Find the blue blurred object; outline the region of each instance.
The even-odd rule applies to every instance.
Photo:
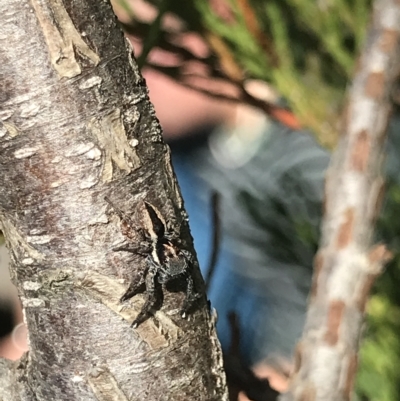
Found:
[[[213,189],[209,183],[202,178],[200,173],[209,161],[209,154],[206,135],[193,139],[188,139],[170,144],[172,152],[172,160],[189,217],[190,227],[203,277],[206,277],[209,258],[212,251],[212,240],[213,232],[210,201]],[[251,305],[254,301],[251,293],[245,292],[239,284],[240,279],[232,269],[233,257],[226,248],[226,242],[223,237],[218,259],[215,269],[208,296],[212,304],[218,310],[218,321],[217,326],[220,339],[223,348],[228,349],[231,339],[230,327],[227,316],[230,311],[243,312],[239,315],[251,316]],[[251,333],[245,334],[244,338],[252,339]],[[248,347],[243,347],[243,352]],[[245,308],[247,303],[249,307]]]
[[[236,313],[240,325],[241,353],[244,361],[250,365],[266,360],[272,363],[282,358],[289,359],[296,341],[301,334],[312,271],[312,261],[315,250],[320,220],[324,173],[329,160],[329,153],[322,149],[309,134],[289,130],[282,126],[265,121],[256,132],[249,133],[246,127],[229,131],[220,127],[211,132],[182,140],[171,144],[173,162],[190,220],[190,225],[203,276],[211,253],[212,226],[210,201],[212,192],[217,189],[221,196],[222,243],[218,260],[208,295],[218,314],[217,330],[223,349],[228,350],[231,340],[231,330],[227,315],[232,311]]]

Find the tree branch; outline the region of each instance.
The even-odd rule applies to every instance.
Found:
[[[12,397],[2,389],[6,401],[100,401],[145,400],[181,401],[189,399],[221,401],[228,399],[221,351],[204,292],[204,284],[196,261],[190,264],[189,273],[193,279],[195,289],[203,294],[189,314],[189,319],[183,319],[179,312],[184,300],[184,279],[162,290],[163,298],[150,316],[136,330],[129,327],[146,300],[146,294],[138,294],[121,306],[119,299],[131,282],[143,275],[147,265],[145,257],[115,249],[125,241],[119,216],[111,211],[104,197],[109,196],[125,213],[134,216],[136,208],[144,200],[156,207],[172,232],[179,234],[180,251],[194,252],[181,196],[171,164],[169,148],[163,142],[161,129],[147,95],[147,88],[133,57],[132,50],[119,27],[108,1],[86,0],[5,0],[0,3],[2,22],[0,29],[0,223],[12,261],[11,274],[20,296],[29,333],[29,352],[14,369],[6,362],[0,363],[1,381],[7,380],[12,389]]]
[[[385,135],[391,107],[391,91],[399,71],[400,61],[399,31],[400,27],[400,4],[393,0],[377,0],[374,7],[373,19],[350,92],[344,119],[343,135],[327,173],[322,238],[319,250],[315,258],[313,284],[304,332],[295,352],[295,370],[291,380],[289,392],[281,397],[281,401],[298,400],[329,401],[349,400],[352,390],[357,367],[357,356],[366,302],[372,285],[390,256],[384,245],[373,245],[373,235],[374,223],[380,210],[383,191],[383,179],[380,173]]]

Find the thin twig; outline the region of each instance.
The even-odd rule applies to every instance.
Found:
[[[228,316],[231,332],[231,342],[229,352],[224,355],[224,365],[227,377],[230,395],[230,399],[236,401],[239,392],[244,392],[249,399],[253,401],[276,401],[279,394],[276,390],[272,389],[269,383],[268,379],[264,379],[258,378],[250,368],[246,366],[241,357],[240,350],[240,325],[239,319],[235,312],[230,312]]]
[[[212,250],[208,266],[205,282],[206,288],[206,293],[209,290],[215,270],[220,250],[221,236],[220,206],[220,195],[217,191],[213,191],[211,198],[212,226],[213,230],[212,245]]]
[[[158,47],[179,57],[179,64],[171,66],[160,65],[152,62],[147,58],[146,65],[174,79],[181,85],[214,98],[228,101],[236,103],[245,103],[257,108],[268,115],[273,119],[292,129],[301,129],[301,124],[291,111],[277,105],[266,100],[258,99],[246,91],[243,79],[237,79],[243,75],[238,73],[238,66],[234,64],[231,57],[226,57],[226,64],[230,66],[229,68],[221,69],[215,57],[199,57],[189,50],[179,46],[166,39],[167,32],[161,30],[157,44]],[[134,21],[127,24],[120,23],[126,32],[141,37],[147,33],[146,24]],[[197,62],[209,68],[209,75],[205,76],[201,76],[197,74],[188,74],[183,71],[185,66],[190,62]],[[223,83],[230,85],[240,94],[237,97],[219,92],[215,91],[211,82],[215,82],[216,77]],[[209,81],[207,87],[199,87],[187,81],[191,78],[201,78]]]

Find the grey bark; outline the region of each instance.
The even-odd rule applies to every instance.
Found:
[[[380,171],[384,153],[385,135],[391,107],[391,92],[399,73],[400,59],[400,3],[394,0],[376,0],[374,6],[372,22],[349,95],[343,126],[341,141],[333,156],[326,178],[324,215],[320,248],[315,258],[313,284],[310,296],[306,322],[301,341],[297,345],[295,356],[295,368],[288,392],[281,397],[281,401],[301,400],[320,401],[343,401],[351,398],[357,367],[357,359],[365,309],[371,287],[390,255],[383,244],[374,244],[373,229],[383,196],[384,182]]]
[[[129,327],[145,299],[141,293],[123,306],[118,301],[131,280],[143,271],[145,258],[126,252],[114,252],[111,247],[123,243],[119,219],[103,199],[105,195],[126,212],[133,213],[138,202],[144,199],[156,206],[180,234],[185,248],[194,252],[180,193],[171,167],[169,151],[162,139],[160,127],[148,98],[146,85],[138,70],[129,45],[119,28],[108,0],[2,0],[0,6],[0,222],[12,260],[11,275],[20,295],[29,332],[29,352],[16,364],[0,360],[0,400],[23,401],[83,400],[87,401],[186,400],[226,400],[227,394],[220,347],[204,295],[186,321],[178,313],[184,295],[178,288],[165,291],[161,309],[135,330]],[[205,291],[197,264],[193,274],[196,288]]]

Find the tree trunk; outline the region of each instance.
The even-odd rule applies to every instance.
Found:
[[[280,397],[281,401],[345,401],[350,399],[357,370],[357,359],[366,303],[373,283],[382,270],[390,255],[383,244],[373,245],[373,230],[383,197],[383,179],[380,172],[384,151],[385,135],[391,108],[391,92],[398,76],[400,60],[400,3],[394,0],[376,0],[371,26],[349,95],[345,116],[341,141],[333,157],[327,173],[325,193],[324,218],[322,226],[322,240],[314,264],[314,274],[305,327],[301,341],[297,345],[295,356],[295,369],[288,392]]]
[[[114,248],[126,241],[117,208],[132,216],[143,199],[159,210],[171,230],[180,235],[180,247],[194,252],[180,193],[171,167],[169,150],[162,140],[161,129],[148,98],[146,85],[138,70],[130,45],[124,38],[108,1],[90,0],[2,0],[0,4],[0,106],[0,222],[12,260],[11,275],[20,295],[29,332],[29,352],[16,364],[0,360],[0,399],[13,401],[94,400],[102,401],[151,400],[226,400],[227,395],[221,352],[204,293],[204,286],[196,261],[190,266],[195,288],[203,294],[184,320],[178,312],[184,300],[185,280],[179,280],[162,291],[163,300],[150,317],[135,329],[129,325],[138,314],[147,296],[142,292],[123,304],[118,301],[132,280],[139,279],[146,266],[146,257]],[[105,201],[105,195],[112,200],[114,208]]]

